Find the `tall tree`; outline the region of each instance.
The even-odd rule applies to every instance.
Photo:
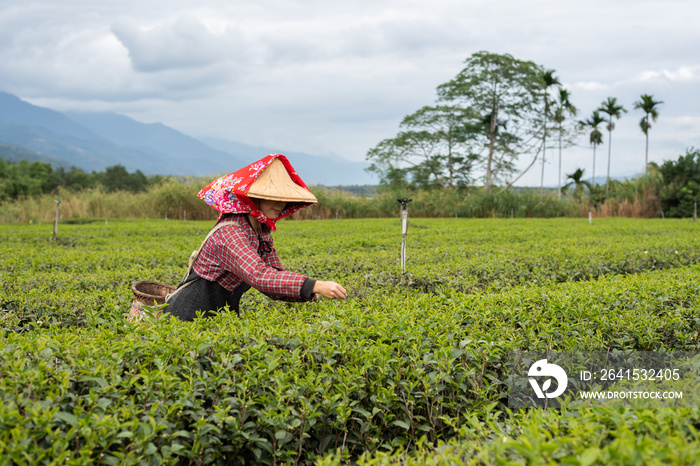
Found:
[[[613,97],[608,97],[608,99],[603,102],[599,110],[607,114],[608,116],[608,123],[607,127],[609,134],[609,143],[607,171],[606,192],[606,197],[609,193],[610,175],[611,147],[611,139],[612,131],[615,126],[613,122],[613,118],[620,119],[622,112],[626,113],[627,111],[622,105],[617,103],[617,99]]]
[[[563,124],[566,119],[567,114],[572,117],[576,115],[578,110],[570,101],[570,95],[569,91],[563,88],[560,88],[555,104],[554,116],[554,120],[557,124],[559,142],[558,146],[559,150],[558,171],[558,198],[561,199],[561,177],[562,153],[564,130]]]
[[[378,173],[383,183],[396,186],[405,183],[405,175],[411,175],[413,184],[424,186],[434,185],[449,188],[465,184],[469,181],[472,165],[479,157],[472,151],[475,140],[472,134],[475,129],[479,130],[481,126],[479,114],[470,109],[444,105],[432,107],[427,106],[404,118],[400,126],[403,130],[394,138],[382,140],[375,148],[369,150],[366,158],[373,163],[368,170]]]
[[[574,193],[574,198],[580,201],[582,200],[585,193],[586,186],[590,190],[593,186],[588,182],[583,179],[584,169],[579,168],[573,173],[567,175],[567,179],[572,180],[564,186],[562,190],[567,191],[573,184],[575,188]]]
[[[691,148],[686,150],[686,154],[680,156],[677,161],[669,160],[665,161],[659,168],[663,178],[664,186],[662,200],[662,208],[668,217],[691,217],[695,209],[695,203],[700,201],[700,150]]]
[[[484,187],[487,192],[497,179],[514,171],[514,163],[521,153],[538,153],[537,142],[539,129],[536,124],[538,117],[538,105],[541,101],[541,82],[542,68],[532,62],[519,60],[507,54],[503,55],[493,54],[483,51],[474,54],[465,61],[465,66],[455,78],[437,87],[439,99],[443,101],[460,103],[488,119],[488,127],[483,131],[473,133],[479,148],[478,155],[485,166]]]
[[[561,86],[561,84],[557,77],[554,76],[554,70],[546,70],[541,75],[541,83],[543,91],[544,109],[543,107],[542,128],[543,139],[542,150],[541,179],[540,196],[543,192],[544,174],[546,157],[545,154],[546,150],[547,128],[550,117],[551,117],[550,112],[550,90],[557,86]]]
[[[592,117],[586,120],[579,121],[580,126],[591,128],[591,131],[589,139],[590,144],[593,146],[593,164],[591,184],[595,184],[595,173],[596,151],[596,147],[602,143],[602,134],[598,128],[599,125],[605,122],[604,118],[600,114],[598,110],[592,112]]]
[[[646,138],[645,163],[645,172],[646,172],[648,164],[649,134],[648,133],[651,126],[649,119],[655,122],[658,117],[658,106],[664,102],[660,101],[655,101],[652,95],[642,94],[640,100],[634,103],[634,109],[640,109],[646,114],[640,121],[640,127]]]

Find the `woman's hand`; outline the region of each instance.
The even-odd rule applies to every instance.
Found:
[[[327,298],[332,299],[347,299],[347,292],[342,286],[335,282],[329,281],[322,281],[316,280],[313,290],[313,293],[318,293]]]

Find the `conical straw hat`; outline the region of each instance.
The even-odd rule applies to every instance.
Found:
[[[309,191],[292,180],[286,168],[283,163],[279,158],[275,158],[258,176],[251,185],[247,193],[248,197],[271,200],[290,202],[317,203],[317,198]]]

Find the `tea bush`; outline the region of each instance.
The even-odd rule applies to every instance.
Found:
[[[211,222],[142,221],[98,222],[60,226],[58,238],[50,238],[51,225],[1,225],[0,314],[4,329],[0,347],[0,458],[12,464],[152,464],[339,463],[351,460],[370,464],[539,463],[652,463],[695,458],[699,448],[697,407],[674,412],[597,409],[510,412],[505,406],[507,357],[514,350],[595,350],[616,349],[697,351],[700,344],[698,226],[690,221],[606,219],[593,223],[574,219],[518,220],[416,219],[409,225],[407,275],[399,270],[400,223],[395,220],[280,221],[274,244],[288,269],[340,282],[349,290],[349,300],[298,304],[272,302],[254,290],[244,295],[241,318],[225,310],[214,318],[187,323],[164,318],[145,326],[125,323],[131,300],[130,283],[141,278],[177,284],[190,251],[198,247]]]

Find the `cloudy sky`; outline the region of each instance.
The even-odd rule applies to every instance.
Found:
[[[696,0],[589,0],[585,2],[564,0],[358,0],[354,1],[302,0],[61,0],[0,0],[0,89],[36,104],[60,110],[115,111],[144,122],[161,122],[195,137],[215,137],[256,145],[315,154],[332,154],[358,161],[381,140],[395,135],[402,117],[436,101],[435,87],[455,77],[467,57],[478,50],[509,54],[555,70],[584,119],[609,96],[614,96],[628,109],[613,133],[612,175],[630,175],[643,170],[644,138],[638,126],[642,113],[632,106],[643,92],[663,101],[659,119],[650,132],[650,160],[675,159],[690,146],[700,147],[700,2]],[[592,153],[584,137],[576,146],[565,151],[563,169],[566,174],[581,166],[590,177]],[[540,169],[537,165],[517,184],[540,185]],[[557,184],[557,164],[546,164],[545,184]],[[608,146],[599,148],[595,174],[602,175]]]

